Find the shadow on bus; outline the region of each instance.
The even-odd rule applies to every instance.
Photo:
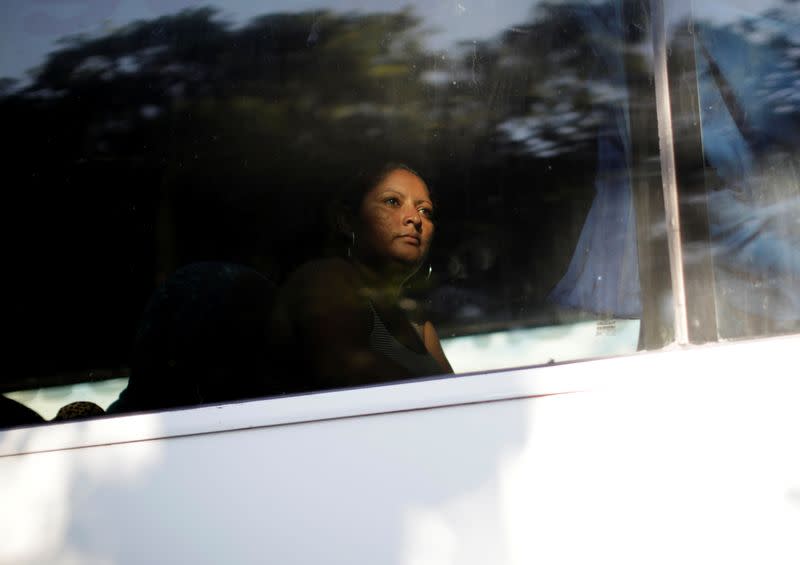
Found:
[[[503,563],[504,515],[500,506],[505,470],[527,442],[535,401],[527,400],[464,405],[339,419],[29,454],[0,461],[3,497],[14,508],[25,508],[24,517],[3,512],[4,530],[13,534],[0,557],[19,563],[132,563],[159,562],[168,554],[171,561],[200,563],[307,562],[395,562],[401,555],[415,561],[441,555],[454,564],[491,546],[493,560]],[[164,414],[148,414],[25,430],[22,450],[35,449],[40,435],[62,434],[64,441],[90,438],[99,426],[149,425],[155,437]],[[233,406],[219,406],[221,418]],[[283,400],[265,401],[264,408]]]

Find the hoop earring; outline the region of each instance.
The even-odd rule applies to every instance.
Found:
[[[350,258],[352,257],[352,250],[355,246],[355,233],[351,231],[351,245],[347,247],[347,257]]]
[[[432,264],[429,264],[427,273],[426,278],[426,280],[429,280],[431,276],[432,272]]]

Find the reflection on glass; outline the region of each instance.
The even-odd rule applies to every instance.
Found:
[[[764,10],[755,5],[736,10],[730,2],[715,3],[726,17],[701,16],[694,26],[697,31],[695,47],[704,153],[710,176],[708,211],[716,287],[717,314],[720,336],[737,337],[796,331],[800,325],[800,185],[798,151],[800,144],[800,34],[800,13],[795,3],[779,2]]]
[[[323,205],[362,165],[390,154],[421,167],[437,202],[441,224],[431,256],[432,274],[411,280],[409,294],[436,324],[446,350],[451,339],[601,320],[595,331],[573,333],[605,340],[613,318],[639,319],[642,301],[630,177],[632,165],[627,67],[646,67],[641,22],[629,22],[622,2],[374,2],[276,2],[234,1],[218,6],[186,1],[98,2],[86,0],[55,10],[42,3],[11,2],[3,33],[12,48],[0,61],[0,112],[15,141],[9,172],[14,181],[12,227],[25,243],[12,253],[19,275],[14,323],[18,330],[6,390],[75,382],[98,368],[111,377],[127,374],[139,320],[156,288],[186,265],[211,262],[241,265],[280,283],[301,263],[318,255],[324,237]],[[637,341],[625,330],[625,346],[553,349],[556,362],[585,351],[633,351]],[[480,367],[518,365],[499,349],[486,352]],[[453,367],[467,372],[476,366],[451,356]],[[540,335],[521,332],[508,338],[538,340]]]

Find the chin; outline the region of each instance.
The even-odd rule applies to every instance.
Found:
[[[422,263],[426,255],[419,253],[415,253],[413,254],[399,254],[395,256],[395,261],[402,264],[415,269],[419,267]]]
[[[406,273],[409,278],[418,271],[422,264],[422,258],[418,257],[394,257],[393,262],[396,268]]]

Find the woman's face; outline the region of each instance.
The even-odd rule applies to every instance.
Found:
[[[356,233],[356,252],[360,258],[381,268],[402,266],[414,270],[421,264],[428,252],[434,231],[433,216],[433,205],[426,185],[416,174],[403,169],[394,169],[365,195],[360,208]]]

